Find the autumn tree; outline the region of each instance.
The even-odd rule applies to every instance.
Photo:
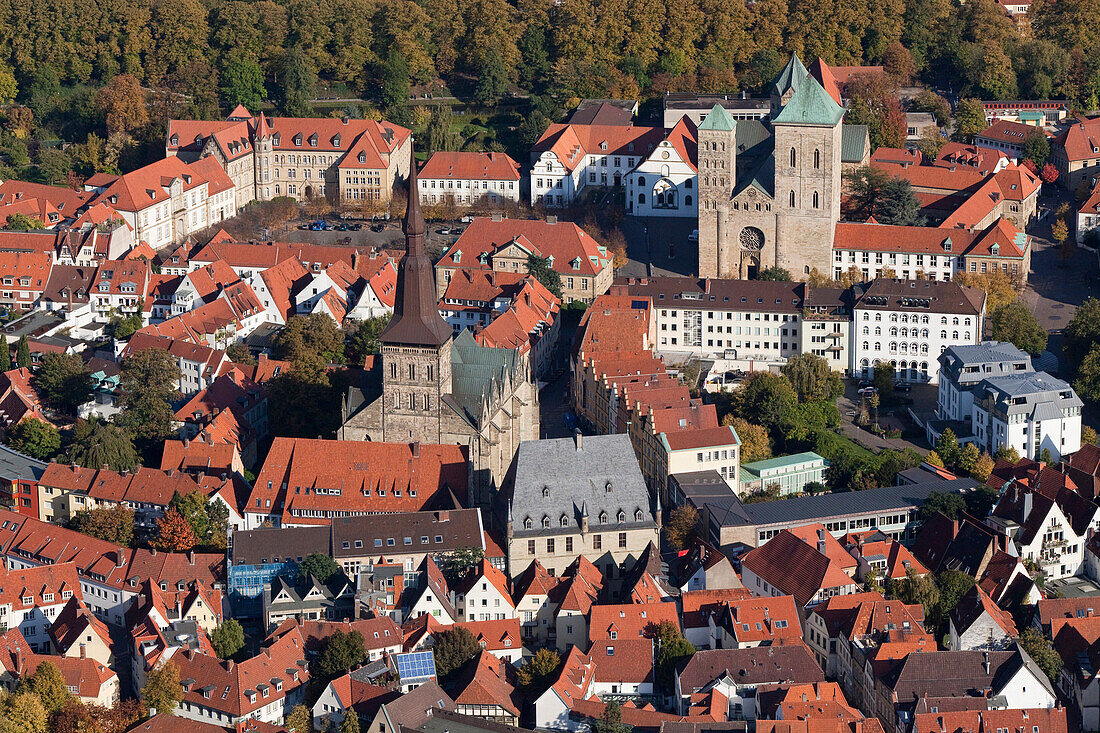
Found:
[[[800,401],[834,400],[843,393],[843,383],[839,373],[833,371],[825,358],[809,353],[791,357],[781,369],[781,373],[785,376],[797,392]]]
[[[438,675],[441,679],[445,678],[479,653],[481,649],[479,642],[472,632],[464,627],[452,627],[435,635],[435,641],[432,649]]]
[[[72,698],[60,669],[53,662],[44,661],[39,663],[33,674],[27,679],[25,687],[37,696],[48,714],[52,714],[66,705]]]
[[[688,547],[699,531],[699,516],[697,510],[689,505],[683,505],[672,510],[669,520],[665,525],[665,536],[670,546],[677,551]]]
[[[284,727],[289,731],[295,731],[295,733],[312,733],[313,729],[312,722],[312,711],[305,704],[297,704],[286,717]]]
[[[77,512],[70,521],[71,527],[77,531],[123,547],[130,546],[133,540],[134,530],[134,511],[121,504],[116,504],[109,507],[102,506]]]
[[[954,117],[955,125],[952,138],[959,142],[969,143],[973,142],[974,137],[986,129],[985,111],[980,101],[972,98],[961,99],[956,108]]]
[[[197,542],[194,530],[184,517],[176,509],[169,509],[162,518],[158,519],[156,535],[152,542],[153,546],[157,549],[170,552],[184,552],[193,549]]]
[[[146,104],[146,94],[137,78],[130,74],[121,74],[116,76],[98,92],[97,102],[104,115],[108,135],[129,135],[148,124],[149,116]]]
[[[48,713],[39,697],[29,690],[19,692],[4,699],[0,699],[0,733],[46,733],[48,725]]]
[[[534,655],[527,659],[517,671],[518,680],[522,689],[532,696],[538,696],[550,683],[562,664],[562,657],[552,649],[543,647],[538,649]]]
[[[49,423],[33,417],[28,416],[7,430],[7,443],[12,449],[36,459],[45,461],[55,456],[60,448],[61,442],[60,433],[56,427]]]
[[[740,457],[742,463],[748,463],[767,459],[772,457],[771,441],[767,430],[762,426],[751,423],[742,418],[727,415],[723,420],[723,425],[731,425],[741,440]]]
[[[182,698],[182,688],[180,684],[180,669],[175,663],[169,659],[148,673],[146,683],[140,692],[140,698],[147,710],[156,710],[158,714],[174,715],[177,706]]]

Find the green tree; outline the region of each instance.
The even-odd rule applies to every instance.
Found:
[[[672,510],[669,520],[665,525],[665,536],[670,546],[676,550],[683,550],[689,546],[698,533],[699,517],[697,510],[693,507],[685,504]]]
[[[723,424],[732,426],[741,440],[741,453],[740,457],[742,464],[768,459],[772,457],[771,441],[767,429],[762,426],[751,423],[746,420],[728,415],[723,420]]]
[[[1063,664],[1061,657],[1053,648],[1051,641],[1034,628],[1027,628],[1019,635],[1019,641],[1021,646],[1047,676],[1052,684],[1057,684]]]
[[[229,659],[244,647],[245,640],[242,625],[235,619],[229,618],[216,628],[210,638],[211,642],[216,653],[221,659]]]
[[[73,530],[125,547],[130,546],[133,541],[134,529],[134,511],[120,504],[109,507],[99,507],[78,512],[74,515],[70,523]]]
[[[925,618],[929,618],[939,606],[940,600],[940,591],[933,578],[928,575],[922,576],[917,574],[913,568],[907,570],[905,579],[891,582],[891,593],[904,603],[911,605],[921,605],[924,612]]]
[[[965,495],[966,512],[980,519],[988,516],[998,499],[999,494],[997,490],[988,486],[980,486]],[[992,460],[987,454],[983,454],[979,462],[984,459],[989,461],[989,468],[992,469]],[[978,475],[974,475],[974,479],[981,480]]]
[[[440,569],[449,582],[457,582],[463,578],[482,561],[485,552],[479,547],[464,547],[449,552],[438,561]]]
[[[605,707],[600,719],[594,721],[592,727],[595,733],[630,733],[632,727],[622,724],[621,705],[617,700],[610,699],[605,703]]]
[[[111,324],[111,332],[114,339],[121,341],[128,340],[134,333],[143,327],[143,321],[141,315],[134,314],[130,316],[112,319]]]
[[[182,688],[180,684],[180,669],[173,661],[168,660],[148,673],[146,683],[140,693],[141,701],[147,709],[155,709],[160,714],[175,715],[175,710],[182,698]]]
[[[51,424],[39,419],[31,417],[26,417],[7,431],[7,444],[13,449],[39,460],[48,460],[58,453],[61,441],[58,429]]]
[[[282,108],[287,117],[310,117],[313,113],[312,101],[316,94],[317,72],[310,58],[301,48],[295,48],[288,53],[283,71],[283,89]]]
[[[1077,377],[1073,383],[1073,387],[1081,397],[1092,402],[1100,401],[1100,344],[1094,344],[1077,370]]]
[[[751,374],[744,380],[741,392],[741,413],[746,419],[764,426],[770,431],[775,431],[791,422],[797,402],[797,393],[784,376],[765,372],[756,372]]]
[[[432,153],[439,151],[460,151],[463,143],[461,135],[452,128],[454,121],[453,113],[450,107],[442,105],[432,108],[427,124],[425,137],[427,152]]]
[[[32,363],[27,336],[23,334],[20,338],[17,344],[16,359],[16,366],[19,368],[30,368]]]
[[[864,220],[873,216],[880,224],[903,225],[922,225],[924,220],[920,213],[920,204],[908,180],[892,176],[888,172],[868,166],[863,166],[845,174],[847,189],[849,193],[847,206],[848,216],[858,220]]]
[[[1025,137],[1022,154],[1022,158],[1026,160],[1031,160],[1038,170],[1043,168],[1050,154],[1050,144],[1048,136],[1040,129],[1036,129]]]
[[[919,515],[922,521],[926,521],[938,513],[942,513],[952,519],[957,518],[960,512],[965,511],[966,504],[960,493],[932,491],[920,507]]]
[[[892,398],[894,394],[895,373],[893,364],[889,362],[880,362],[874,366],[874,375],[873,377],[874,385],[881,400],[887,400]]]
[[[358,323],[351,331],[347,339],[346,348],[348,363],[354,365],[363,365],[368,355],[380,353],[380,344],[379,337],[388,325],[390,321],[390,315],[372,317]]]
[[[562,658],[555,650],[542,647],[517,670],[517,675],[520,686],[530,696],[536,696],[547,688],[562,665]]]
[[[0,733],[46,733],[49,719],[48,713],[43,704],[33,692],[27,691],[12,695],[0,701],[3,706],[0,710]]]
[[[344,336],[333,319],[325,313],[297,315],[291,317],[284,328],[276,334],[272,341],[275,358],[290,361],[297,369],[308,369],[311,373],[323,370],[330,363],[344,363]]]
[[[21,213],[17,213],[8,216],[3,229],[10,231],[26,231],[45,230],[46,226],[44,222],[36,217]]]
[[[114,424],[95,418],[89,420],[77,420],[74,426],[71,442],[65,452],[65,460],[83,467],[96,469],[108,466],[114,470],[132,470],[136,468],[139,458],[132,440],[126,431]]]
[[[843,394],[843,384],[840,374],[833,371],[825,359],[812,353],[808,353],[791,357],[780,370],[794,388],[800,401],[813,401],[834,400]]]
[[[936,451],[932,450],[925,456],[925,462],[933,466],[944,468],[944,462]]]
[[[767,281],[779,281],[788,282],[792,281],[792,277],[789,271],[783,268],[776,266],[771,266],[761,270],[757,279]]]
[[[941,435],[936,447],[936,451],[939,456],[947,467],[953,467],[957,464],[961,454],[961,450],[955,433],[948,427]]]
[[[1089,425],[1083,425],[1081,431],[1081,440],[1083,444],[1098,445],[1098,438],[1097,431]]]
[[[331,680],[357,667],[366,660],[366,654],[363,637],[359,631],[354,631],[346,633],[338,628],[326,639],[322,650],[316,659],[315,666],[320,677],[324,680]]]
[[[1005,460],[1014,465],[1020,461],[1020,456],[1018,452],[1014,447],[1006,445],[998,449],[994,454],[994,458],[998,460]]]
[[[951,118],[951,110],[950,103],[943,97],[929,89],[924,89],[910,102],[909,111],[930,113],[935,117],[937,124],[941,127],[947,126]]]
[[[242,53],[231,53],[226,59],[220,76],[222,100],[227,107],[232,108],[239,104],[243,105],[250,110],[257,110],[266,96],[264,85],[264,73],[255,59]]]
[[[322,583],[326,583],[334,575],[340,571],[340,566],[330,556],[315,552],[305,557],[297,566],[297,582],[302,583],[306,582],[310,576]]]
[[[957,141],[967,143],[972,143],[975,136],[982,132],[986,128],[985,111],[979,99],[967,98],[961,100],[956,108],[954,117],[955,125],[952,137]]]
[[[487,106],[494,104],[499,97],[506,91],[508,80],[508,70],[500,53],[495,49],[490,49],[485,54],[477,73],[473,99],[476,103]]]
[[[658,624],[651,634],[658,649],[655,660],[656,680],[661,689],[668,691],[672,689],[672,685],[675,669],[678,662],[693,655],[696,651],[693,645],[684,638],[677,624],[666,620]]]
[[[40,146],[36,154],[36,167],[40,179],[49,184],[61,184],[65,182],[72,169],[72,162],[68,153],[59,148],[51,146]]]
[[[932,625],[938,629],[940,636],[946,630],[948,618],[951,613],[965,594],[975,585],[975,579],[966,573],[954,570],[944,570],[936,576],[936,583],[940,595],[939,602],[930,619]]]
[[[452,627],[435,635],[435,642],[433,646],[433,654],[439,679],[445,678],[475,656],[481,651],[480,644],[474,634],[464,627]]]
[[[1048,334],[1032,311],[1022,302],[1018,300],[996,307],[990,314],[990,337],[995,340],[1012,343],[1026,353],[1036,355],[1041,353],[1046,349]]]
[[[43,356],[34,378],[35,387],[54,407],[71,414],[75,413],[77,407],[91,399],[93,392],[93,385],[89,371],[77,355],[62,353],[48,353]]]
[[[7,372],[12,368],[11,351],[5,334],[0,334],[0,372]]]
[[[404,55],[396,49],[392,49],[382,65],[379,90],[380,94],[379,100],[383,106],[389,109],[404,107],[409,101],[411,89],[409,65]]]
[[[1077,309],[1074,316],[1066,327],[1064,333],[1063,351],[1073,368],[1079,366],[1095,344],[1100,343],[1100,299],[1094,298],[1087,298]]]
[[[956,466],[959,471],[968,474],[972,473],[976,467],[977,463],[980,458],[980,453],[977,446],[971,442],[966,444],[960,452],[959,459]]]
[[[562,298],[562,280],[560,274],[553,268],[549,259],[533,254],[529,254],[526,265],[528,273],[532,275],[555,296]]]
[[[18,91],[17,82],[15,76],[7,65],[0,65],[0,105],[7,105],[12,103],[16,98]]]
[[[138,445],[144,448],[158,445],[171,434],[171,423],[174,416],[171,403],[177,395],[177,388],[180,372],[177,360],[165,350],[157,348],[135,352],[123,360],[120,377],[120,386],[122,394],[122,409],[115,417],[116,423],[134,437]]]

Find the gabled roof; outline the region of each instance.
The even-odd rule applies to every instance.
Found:
[[[1001,609],[978,585],[974,585],[960,600],[951,613],[951,622],[960,636],[983,616],[988,618],[1002,630],[1007,637],[1012,638],[1017,636],[1018,632],[1010,614]]]
[[[730,132],[735,130],[736,126],[736,122],[722,105],[716,103],[710,111],[700,123],[698,127],[698,131],[715,131]]]
[[[682,694],[701,691],[714,681],[724,677],[739,685],[753,685],[788,682],[811,683],[824,681],[824,675],[812,652],[803,644],[768,646],[738,649],[703,650],[695,653],[687,662],[679,674]]]
[[[667,621],[679,628],[680,624],[676,603],[672,602],[659,602],[648,604],[635,604],[593,605],[589,613],[589,641],[597,641],[607,639],[635,639],[651,636],[660,623]]]
[[[840,122],[844,115],[844,108],[833,99],[817,80],[808,76],[798,87],[788,102],[772,120],[773,124],[801,124],[834,126]]]
[[[785,66],[776,79],[772,82],[772,92],[778,96],[781,96],[789,90],[796,89],[801,85],[802,81],[808,77],[809,73],[801,61],[797,54],[793,54]]]
[[[503,660],[499,659],[487,651],[482,651],[456,671],[447,681],[446,690],[458,706],[499,706],[517,717],[521,714],[522,700],[517,691],[517,681],[514,667]]]

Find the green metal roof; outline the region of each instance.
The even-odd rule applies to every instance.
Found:
[[[867,153],[867,148],[869,144],[868,132],[868,125],[853,125],[843,124],[842,129],[841,158],[843,163],[861,163]]]
[[[722,131],[727,132],[736,130],[736,123],[729,114],[724,107],[719,104],[715,104],[711,110],[701,122],[697,129],[700,131]]]
[[[817,461],[821,461],[828,465],[823,457],[813,452],[804,452],[796,454],[758,461],[742,465],[742,470],[748,471],[758,477],[761,472],[771,470],[786,468],[802,463]]]
[[[824,89],[816,79],[809,77],[800,84],[788,102],[773,120],[773,124],[806,124],[835,126],[843,118],[844,110]]]
[[[506,372],[513,374],[516,367],[516,351],[512,349],[481,346],[475,342],[468,329],[463,329],[453,339],[451,353],[451,394],[454,400],[473,416],[481,417],[482,395],[492,391],[494,381],[503,381]]]
[[[1037,121],[1045,119],[1045,113],[1040,110],[1026,110],[1018,112],[1017,116],[1019,120],[1028,120]]]
[[[794,54],[779,75],[774,81],[772,86],[775,93],[780,96],[790,89],[797,89],[801,84],[809,75],[808,71],[796,54]]]

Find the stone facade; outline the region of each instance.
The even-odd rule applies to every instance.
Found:
[[[767,267],[780,266],[797,276],[826,266],[831,258],[834,225],[840,216],[842,125],[843,109],[794,57],[773,86],[770,125],[761,130],[755,121],[737,122],[718,104],[699,126],[699,270],[702,277],[752,278]],[[738,150],[746,150],[740,160]]]

